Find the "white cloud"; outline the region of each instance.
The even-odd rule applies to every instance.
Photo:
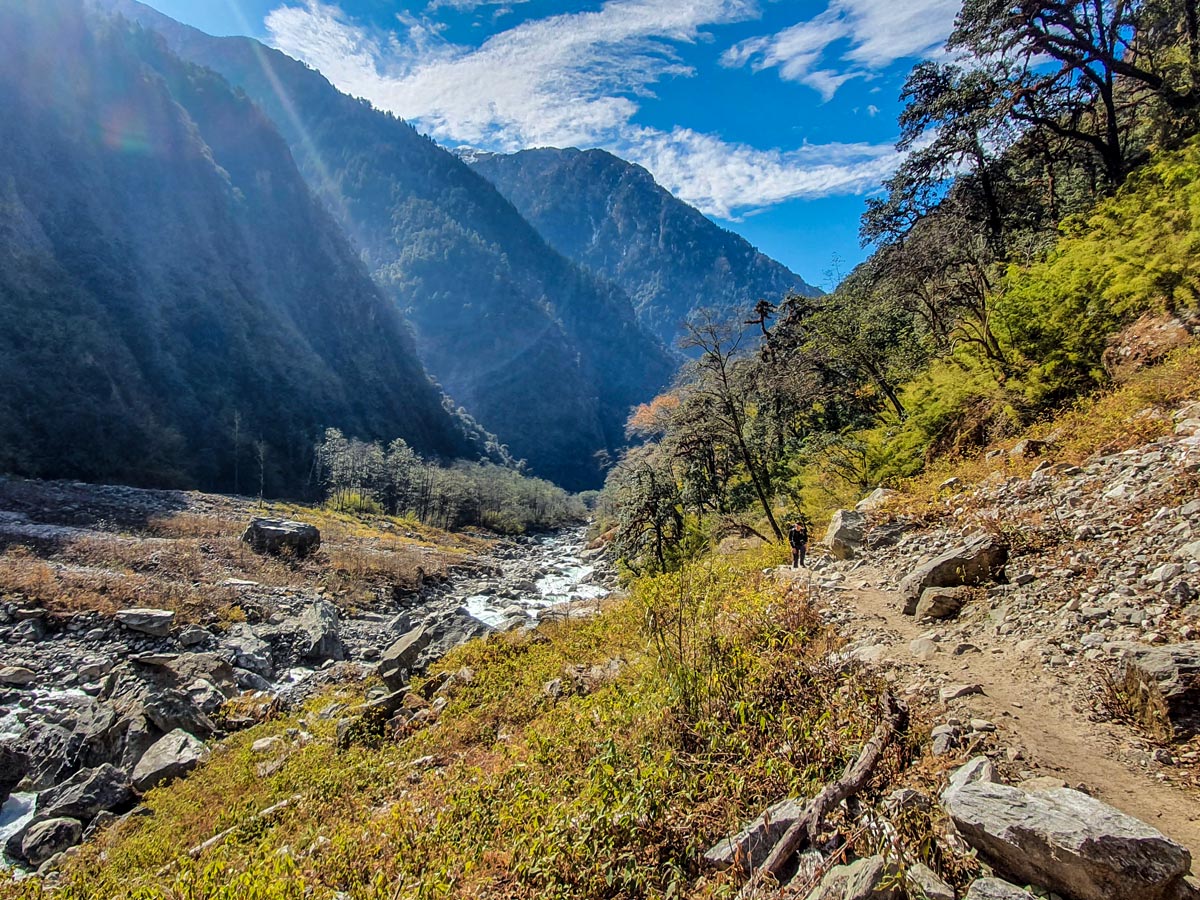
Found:
[[[757,71],[776,68],[784,79],[805,84],[818,91],[826,101],[831,99],[841,85],[854,78],[868,77],[900,59],[916,59],[939,55],[961,5],[961,0],[831,0],[826,9],[816,16],[774,34],[746,39],[725,52],[722,62],[729,66],[749,65]]]
[[[705,39],[707,27],[755,17],[755,0],[607,0],[598,10],[531,20],[490,37],[478,48],[446,43],[435,27],[414,18],[401,21],[399,34],[372,32],[349,20],[339,8],[308,0],[305,5],[279,7],[265,21],[274,46],[320,69],[339,88],[414,122],[439,140],[507,151],[536,146],[603,147],[646,167],[663,186],[710,214],[728,218],[787,199],[864,191],[877,184],[898,162],[891,145],[834,144],[787,150],[754,148],[678,126],[669,131],[634,124],[639,104],[662,78],[694,74],[677,53],[677,45]],[[826,77],[832,83],[843,77],[831,71]]]

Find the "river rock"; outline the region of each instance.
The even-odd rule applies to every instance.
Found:
[[[762,863],[784,833],[802,814],[806,806],[804,801],[789,798],[774,804],[733,836],[724,837],[703,854],[706,864],[720,870],[736,865],[744,875]]]
[[[1184,723],[1194,724],[1200,716],[1200,641],[1163,646],[1151,646],[1133,643],[1117,644],[1121,654],[1116,677],[1125,698],[1143,724],[1167,740],[1174,737],[1177,729]]]
[[[129,630],[157,637],[165,637],[169,635],[175,616],[174,611],[150,608],[131,608],[120,610],[115,614],[115,618],[118,623]]]
[[[0,804],[7,800],[13,789],[23,780],[29,769],[30,761],[26,753],[22,752],[9,741],[0,743]]]
[[[1168,900],[1176,895],[1191,866],[1190,852],[1152,827],[1076,790],[1058,789],[1028,793],[1017,788],[977,781],[945,794],[944,805],[960,834],[997,873],[1024,883],[1039,885],[1073,900],[1111,900],[1118,897],[1136,897],[1140,900]]]
[[[256,552],[277,555],[288,551],[298,557],[304,557],[320,548],[321,540],[319,530],[313,525],[294,521],[270,518],[253,518],[240,539],[251,546]]]
[[[965,602],[971,589],[960,585],[959,587],[936,587],[926,588],[921,594],[914,613],[918,619],[941,619],[952,618],[958,614]]]
[[[838,510],[834,514],[825,535],[825,542],[834,556],[840,559],[849,559],[854,557],[856,551],[862,547],[866,518],[863,513],[852,510]]]
[[[21,843],[20,857],[33,867],[37,867],[55,855],[79,843],[83,829],[82,823],[76,819],[68,817],[56,817],[32,823],[24,832]]]
[[[383,654],[378,665],[378,673],[388,688],[393,691],[401,690],[407,683],[410,671],[415,665],[421,653],[433,640],[433,633],[423,627],[417,627],[407,633],[389,647]]]
[[[996,878],[986,877],[977,879],[970,886],[964,900],[1036,900],[1035,896],[1025,889]]]
[[[37,674],[32,670],[28,668],[20,666],[5,666],[0,669],[0,685],[11,686],[27,686],[33,683],[37,680]]]
[[[952,587],[979,583],[1002,575],[1008,556],[1008,546],[998,537],[989,533],[980,533],[946,552],[924,563],[909,573],[900,583],[899,590],[905,601],[904,614],[915,615],[918,602],[925,590],[934,587]]]
[[[316,599],[297,620],[297,626],[301,639],[297,649],[301,658],[308,661],[341,660],[345,658],[345,653],[339,632],[339,614],[336,606],[325,599]]]
[[[898,878],[898,867],[881,856],[873,856],[857,860],[852,863],[830,869],[817,887],[808,896],[805,900],[903,900],[904,894]]]
[[[138,791],[143,792],[183,776],[206,760],[209,752],[203,743],[181,729],[176,729],[155,742],[143,755],[134,769],[132,779],[133,785]]]
[[[95,768],[82,770],[61,784],[42,792],[37,798],[36,815],[39,820],[65,816],[89,823],[100,811],[123,811],[132,805],[135,798],[129,777],[122,771],[109,764]]]

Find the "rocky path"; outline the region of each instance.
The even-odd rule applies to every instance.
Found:
[[[1185,846],[1200,860],[1200,794],[1187,786],[1177,786],[1120,757],[1131,736],[1126,726],[1093,720],[1072,695],[1072,686],[1064,679],[1019,657],[1010,642],[973,632],[971,642],[933,641],[930,628],[903,614],[899,594],[871,588],[853,587],[822,595],[821,605],[829,616],[840,621],[856,645],[855,654],[890,666],[905,694],[934,696],[934,687],[946,721],[982,720],[995,725],[994,743],[1006,749],[1009,761],[1027,778],[1050,776],[1082,790],[1150,824]],[[879,573],[866,567],[854,570],[853,584],[883,581]],[[942,701],[959,690],[979,690]]]

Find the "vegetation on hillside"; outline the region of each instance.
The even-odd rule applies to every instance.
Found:
[[[948,46],[977,60],[969,68],[950,61],[921,63],[904,86],[900,146],[909,153],[862,218],[862,238],[876,245],[872,255],[825,298],[792,296],[778,306],[764,301],[734,320],[694,323],[689,342],[701,352],[670,392],[635,411],[628,428],[651,443],[626,456],[610,476],[605,507],[618,521],[617,543],[636,569],[668,569],[706,546],[709,535],[733,530],[777,538],[781,514],[821,517],[879,485],[899,486],[942,460],[962,460],[1116,384],[1127,374],[1117,335],[1137,344],[1134,362],[1160,361],[1200,320],[1200,137],[1200,51],[1195,2],[1022,4],[967,0]]]

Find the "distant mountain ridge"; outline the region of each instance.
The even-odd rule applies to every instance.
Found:
[[[697,308],[745,310],[761,298],[776,303],[791,292],[816,297],[821,291],[732,232],[722,228],[657,184],[649,171],[602,150],[540,148],[502,155],[464,149],[458,155],[493,183],[554,248],[583,267],[621,286],[632,298],[641,321],[669,345],[675,345],[683,332],[681,325]]]
[[[396,307],[381,294],[331,216],[314,199],[274,126],[214,73],[179,60],[151,35],[86,12],[80,0],[0,0],[0,159],[0,470],[28,475],[232,489],[239,466],[246,487],[260,441],[267,491],[292,491],[305,482],[313,441],[325,425],[381,440],[401,436],[426,455],[478,457],[483,446],[461,418],[451,413],[419,363],[411,335]]]
[[[549,245],[492,183],[401,120],[340,93],[317,71],[248,38],[215,38],[178,23],[133,0],[93,0],[103,6],[162,34],[175,53],[216,71],[243,90],[272,118],[287,140],[302,172],[362,252],[370,271],[414,324],[421,358],[447,391],[539,473],[571,488],[598,487],[603,473],[602,458],[624,445],[624,424],[631,408],[656,394],[673,377],[677,359],[638,321],[629,298],[619,288],[585,272]]]

